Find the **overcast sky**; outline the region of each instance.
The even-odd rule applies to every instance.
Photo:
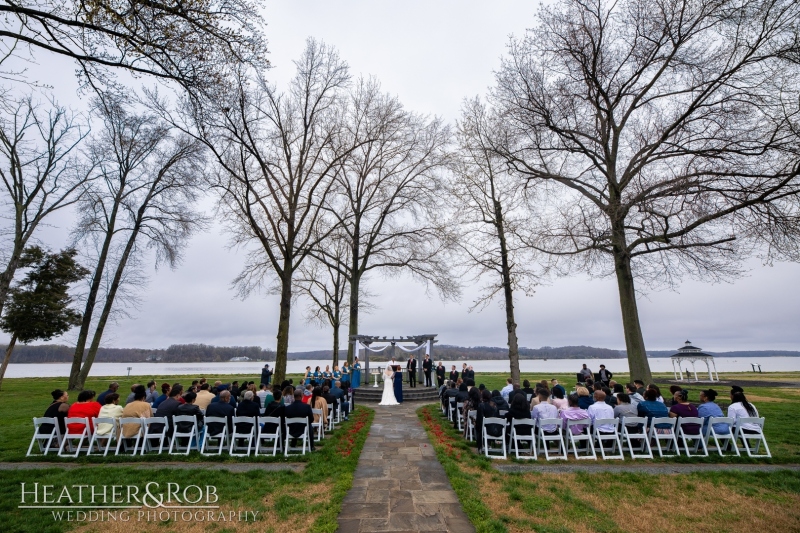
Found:
[[[354,74],[376,75],[386,91],[396,94],[408,109],[456,120],[462,99],[487,92],[510,34],[520,35],[533,24],[536,4],[522,1],[477,2],[429,1],[394,2],[264,1],[273,79],[281,87],[293,73],[292,60],[300,56],[306,38],[312,36],[338,48]],[[163,269],[152,273],[135,316],[107,329],[105,346],[162,348],[174,343],[275,346],[278,309],[277,296],[254,296],[244,301],[236,299],[229,285],[242,266],[243,257],[225,246],[229,239],[218,226],[195,237],[188,247],[183,264],[174,271]],[[744,349],[800,349],[800,297],[800,264],[779,264],[769,268],[751,260],[749,275],[730,284],[714,285],[686,281],[677,292],[651,292],[638,303],[648,349],[673,349],[688,339],[711,352]],[[615,280],[592,280],[577,275],[540,287],[532,299],[521,295],[516,308],[520,346],[530,347],[572,345],[589,345],[620,349],[625,348]],[[373,278],[368,283],[378,309],[361,317],[361,334],[398,335],[437,333],[443,344],[505,346],[504,311],[496,304],[477,314],[466,311],[475,293],[467,289],[461,302],[442,302],[409,279]],[[30,69],[38,79],[53,84],[58,101],[79,107],[71,63],[39,54],[39,66]],[[293,309],[289,351],[299,351],[330,348],[331,331],[304,324],[302,300]],[[62,246],[71,221],[67,213],[42,234],[42,240],[54,248]],[[72,340],[73,334],[53,342]]]

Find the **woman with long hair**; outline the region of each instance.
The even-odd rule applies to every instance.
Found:
[[[312,396],[310,404],[312,407],[312,409],[321,410],[323,414],[314,414],[314,423],[318,423],[321,417],[323,421],[327,420],[328,414],[327,402],[323,396],[322,387],[318,386],[312,390]]]
[[[734,392],[731,397],[733,403],[728,407],[727,416],[734,419],[738,424],[738,418],[758,418],[759,414],[755,406],[747,401],[745,394],[742,392]],[[743,432],[752,434],[760,432],[760,427],[756,424],[744,423],[741,425]]]

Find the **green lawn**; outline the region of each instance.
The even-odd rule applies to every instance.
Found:
[[[136,468],[128,466],[114,466],[114,462],[131,462],[131,457],[62,459],[46,458],[54,463],[52,468],[25,470],[0,470],[0,514],[3,518],[3,530],[12,532],[109,531],[212,531],[307,531],[334,532],[344,496],[352,485],[353,474],[374,413],[367,407],[359,406],[349,421],[342,424],[320,444],[315,452],[304,457],[305,467],[302,472],[253,470],[241,473],[203,470],[199,463],[197,469],[157,468]],[[157,482],[163,490],[167,483],[214,485],[219,498],[220,512],[247,511],[258,513],[256,522],[196,522],[170,521],[138,522],[135,510],[129,523],[109,522],[86,523],[55,521],[50,511],[17,509],[21,499],[21,483],[36,483],[52,485],[136,485],[143,493],[146,483]],[[50,379],[5,380],[0,395],[0,459],[5,462],[23,460],[32,432],[31,418],[42,414],[47,404],[50,390],[63,385]],[[187,457],[150,454],[136,461],[177,461],[193,463],[215,461],[226,463],[285,461],[281,458],[209,458],[193,452]],[[102,467],[90,465],[80,468],[60,469],[59,462],[82,463],[105,463]],[[110,379],[90,380],[86,387],[104,390]],[[191,383],[191,377],[159,377],[171,382]],[[128,381],[119,379],[123,389]]]

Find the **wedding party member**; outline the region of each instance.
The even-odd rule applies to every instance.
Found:
[[[341,381],[342,379],[342,374],[340,370],[338,365],[334,365],[334,366],[331,379],[334,381]]]
[[[310,384],[313,377],[313,374],[310,366],[306,366],[305,372],[303,380],[303,385],[308,385]]]
[[[407,362],[407,368],[409,376],[409,387],[416,388],[416,382],[417,362],[412,352]]]
[[[358,357],[354,357],[354,363],[352,368],[352,372],[351,387],[354,388],[359,388],[361,384],[361,370],[362,368],[360,363]]]
[[[449,375],[449,379],[454,382],[457,382],[459,378],[459,373],[456,369],[456,365],[452,365],[452,367],[451,371]]]
[[[399,371],[395,373],[393,382],[395,398],[398,403],[403,403],[403,385],[402,375]],[[399,370],[400,366],[396,364],[395,368]]]
[[[384,381],[384,387],[381,401],[378,405],[389,406],[399,405],[399,404],[395,396],[394,381],[395,373],[392,368],[393,367],[387,365],[383,373]]]
[[[322,373],[322,377],[323,381],[328,380],[332,378],[332,375],[329,364],[328,366],[327,364],[325,369]]]
[[[428,387],[432,387],[432,375],[433,365],[429,355],[426,354],[423,362],[422,367],[424,375],[424,386]]]
[[[436,370],[437,384],[440,389],[444,386],[444,382],[446,375],[446,370],[444,366],[441,361],[437,364]]]
[[[271,377],[273,373],[269,368],[269,364],[265,364],[263,370],[262,368],[260,384],[261,383],[262,383],[269,386],[270,385]]]
[[[342,365],[341,372],[341,376],[342,388],[346,390],[351,387],[350,383],[351,375],[351,369],[346,360]]]

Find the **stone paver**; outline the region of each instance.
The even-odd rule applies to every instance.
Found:
[[[342,511],[338,519],[339,533],[446,531],[464,533],[475,531],[462,509],[441,464],[436,460],[435,453],[415,412],[422,402],[405,402],[396,407],[369,406],[376,410],[375,418],[355,472],[353,486],[344,500]]]

